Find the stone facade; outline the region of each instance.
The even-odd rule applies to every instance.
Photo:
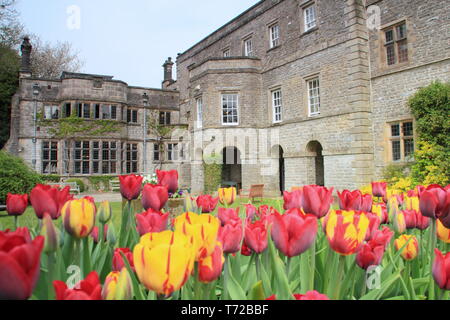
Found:
[[[151,163],[145,171],[141,165],[139,172],[154,170],[152,143],[148,142],[146,158],[143,154],[143,114],[142,95],[145,91],[150,98],[148,109],[171,111],[175,126],[188,128],[189,135],[185,134],[187,161],[164,163],[164,168],[178,167],[185,185],[191,185],[193,193],[202,193],[204,184],[203,160],[236,148],[239,164],[230,164],[229,175],[222,179],[238,183],[239,188],[248,189],[254,184],[264,184],[267,194],[279,194],[280,190],[307,184],[322,184],[339,189],[359,187],[381,177],[383,168],[390,163],[403,163],[411,160],[408,156],[415,147],[414,122],[407,106],[408,96],[435,80],[450,81],[449,10],[443,1],[393,0],[263,0],[181,54],[176,59],[177,80],[172,80],[172,59],[164,63],[164,78],[161,90],[130,87],[124,83],[105,76],[66,74],[59,80],[30,79],[25,69],[21,76],[21,88],[13,101],[13,133],[8,147],[30,161],[32,146],[33,83],[39,83],[42,88],[38,108],[51,101],[62,106],[66,101],[85,101],[117,104],[118,108],[137,108],[139,121],[136,125],[121,122],[121,130],[110,136],[121,142],[133,141],[138,144],[139,163]],[[48,132],[40,130],[37,140],[48,139]],[[96,79],[104,83],[101,89],[92,87]],[[233,150],[226,159],[233,159]],[[398,128],[399,136],[392,135]],[[147,136],[150,141],[156,137]]]

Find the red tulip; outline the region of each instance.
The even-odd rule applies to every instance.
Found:
[[[387,227],[383,227],[383,229],[381,230],[377,230],[373,233],[371,238],[368,243],[373,248],[381,245],[386,250],[391,240],[394,235],[394,232],[392,231]]]
[[[133,175],[134,174],[131,175],[125,175],[119,176],[120,184],[120,190],[122,197],[128,200],[129,201],[133,200],[138,199],[142,189],[143,176]]]
[[[353,210],[358,210],[361,206],[361,198],[362,196],[361,191],[357,190],[351,191],[347,190],[343,190],[342,194],[339,191],[337,192],[339,201],[339,206],[341,210],[346,210],[348,211]]]
[[[406,228],[408,229],[412,229],[416,228],[417,222],[417,215],[415,210],[403,210],[402,212],[404,216],[406,224]]]
[[[256,207],[251,204],[245,204],[246,212],[246,219],[253,220],[253,219],[257,213],[257,211]]]
[[[215,248],[212,254],[206,257],[199,260],[198,265],[198,269],[199,281],[204,283],[208,283],[218,279],[222,272],[224,261],[223,253],[222,248],[219,243]]]
[[[303,295],[301,294],[295,294],[293,295],[296,300],[330,300],[329,297],[314,290],[312,291],[305,292],[307,293]]]
[[[284,204],[283,205],[284,210],[287,210],[295,208],[301,208],[302,206],[302,202],[303,190],[301,189],[297,189],[291,192],[285,191],[283,193]]]
[[[371,266],[376,266],[380,264],[382,260],[384,253],[385,249],[384,245],[377,245],[373,246],[374,242],[364,244],[359,250],[356,255],[356,262],[359,267],[366,270]]]
[[[112,271],[121,271],[125,266],[121,252],[124,254],[127,259],[129,264],[133,271],[135,270],[134,267],[133,253],[130,249],[126,248],[116,248],[114,251],[113,255],[112,266]]]
[[[416,224],[416,228],[420,230],[424,230],[428,228],[430,224],[430,218],[423,216],[420,211],[416,211],[416,217],[417,221]]]
[[[222,226],[223,226],[230,220],[235,220],[239,219],[240,221],[239,214],[239,209],[241,208],[237,207],[236,209],[230,208],[225,208],[219,207],[218,210],[218,217],[221,222]]]
[[[435,251],[435,259],[433,263],[432,271],[433,277],[435,281],[441,289],[450,290],[450,251],[444,255],[440,250],[436,248]]]
[[[251,256],[252,252],[253,253],[252,249],[251,249],[245,244],[245,240],[244,242],[242,242],[241,250],[241,254],[245,256]]]
[[[385,182],[373,182],[371,183],[372,187],[372,193],[374,197],[380,197],[384,198],[386,197],[386,193],[387,183]]]
[[[359,210],[365,212],[371,212],[373,201],[372,195],[368,194],[362,194],[361,199],[362,197],[360,208]]]
[[[214,198],[210,195],[200,195],[202,196],[198,196],[196,200],[197,206],[202,209],[202,213],[210,213],[214,211],[218,203],[219,199],[218,197],[216,198]]]
[[[61,210],[65,203],[70,200],[73,200],[73,195],[70,195],[70,187],[68,186],[61,190],[57,188],[46,185],[38,184],[32,190],[30,194],[30,201],[38,218],[42,220],[44,213],[48,213],[54,221],[56,219],[61,215]]]
[[[8,193],[7,195],[6,204],[6,210],[9,216],[18,216],[22,215],[25,211],[28,205],[28,195],[26,194],[21,195]]]
[[[165,205],[169,198],[167,187],[158,185],[146,184],[143,189],[142,196],[142,204],[145,210],[152,209],[156,211],[160,211]]]
[[[165,171],[160,170],[156,170],[156,172],[158,179],[159,184],[163,186],[167,187],[169,193],[175,193],[178,189],[178,172],[177,170]]]
[[[85,279],[80,281],[75,287],[74,289],[69,289],[65,282],[57,280],[52,283],[54,287],[56,295],[56,300],[102,300],[101,294],[102,288],[99,277],[96,271],[92,271]]]
[[[94,226],[94,227],[91,232],[90,235],[93,239],[95,243],[98,243],[99,241],[99,230],[98,226]],[[104,226],[103,239],[106,243],[107,239],[108,225],[106,224]]]
[[[222,244],[224,253],[234,253],[238,252],[241,248],[241,244],[243,239],[243,231],[242,222],[240,218],[233,220],[229,220],[226,224],[219,229],[218,239]]]
[[[423,216],[435,219],[439,218],[445,227],[450,228],[450,190],[448,187],[447,189],[443,188],[438,185],[429,185],[426,190],[421,193],[419,203],[420,210]]]
[[[332,194],[333,188],[328,189],[324,187],[313,185],[315,186],[306,186],[303,188],[302,207],[305,213],[313,214],[319,219],[325,216],[328,212],[332,203],[333,203],[333,198]]]
[[[267,247],[268,243],[267,228],[265,223],[261,220],[251,223],[247,223],[245,227],[245,232],[244,241],[246,245],[256,253],[262,253]]]
[[[44,243],[44,237],[38,235],[32,242],[29,232],[27,228],[19,228],[13,232],[8,230],[4,231],[0,231],[0,300],[25,300],[30,297],[38,280],[40,271],[40,258]]]
[[[138,231],[141,236],[147,233],[154,232],[161,232],[167,229],[168,221],[169,217],[169,213],[164,214],[160,211],[156,211],[150,208],[147,211],[140,214],[136,214],[137,228]],[[116,270],[119,271],[121,270]]]
[[[275,214],[273,219],[272,238],[276,247],[286,256],[290,258],[301,254],[307,250],[312,245],[316,238],[318,227],[318,223],[317,219],[314,215],[284,214],[285,215]]]

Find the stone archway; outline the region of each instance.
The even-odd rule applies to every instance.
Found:
[[[234,147],[225,147],[222,151],[222,157],[223,161],[222,170],[222,184],[236,183],[237,190],[242,189],[242,171],[241,154],[238,148]]]
[[[323,149],[322,145],[317,141],[312,141],[307,144],[306,150],[311,157],[315,157],[313,161],[311,161],[311,166],[313,170],[313,176],[314,184],[321,186],[325,186],[325,177],[324,158],[322,153]]]

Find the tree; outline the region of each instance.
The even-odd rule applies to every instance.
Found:
[[[19,14],[14,7],[16,0],[0,0],[0,43],[4,46],[17,49],[20,43],[23,36],[24,31],[24,27],[21,23],[19,18]]]

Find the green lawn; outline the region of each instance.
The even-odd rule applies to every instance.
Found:
[[[37,227],[38,223],[38,219],[34,213],[33,207],[29,207],[23,215],[18,218],[19,226],[25,226],[29,228]],[[113,214],[112,221],[114,225],[116,231],[118,232],[120,228],[122,211],[122,202],[112,202],[111,205]],[[256,200],[253,204],[257,207],[263,205],[267,205],[272,206],[278,210],[282,210],[282,199],[265,198],[260,201]],[[9,229],[14,229],[14,218],[6,215],[6,211],[0,214],[0,230]],[[242,205],[242,207],[240,210],[240,216],[243,217],[245,216],[245,209],[243,205],[250,202],[248,198],[238,198],[234,204],[229,207],[236,207]],[[56,220],[56,224],[59,228],[61,225],[61,219]],[[213,214],[217,216],[217,207]]]

